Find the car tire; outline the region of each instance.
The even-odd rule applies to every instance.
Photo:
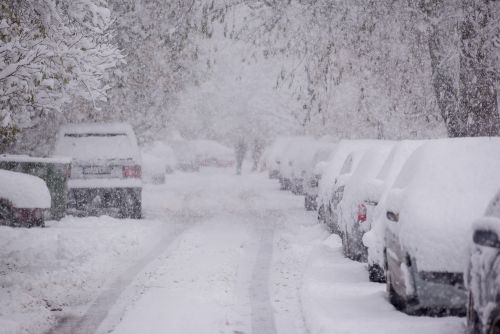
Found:
[[[369,264],[368,267],[369,280],[372,282],[379,283],[386,283],[386,279],[384,270],[377,264]]]
[[[482,327],[479,316],[475,309],[474,301],[473,300],[473,296],[471,292],[470,291],[468,295],[467,316],[467,322],[468,332],[471,334],[479,334],[483,333]]]
[[[129,191],[124,194],[123,203],[122,201],[120,212],[121,212],[120,216],[123,218],[140,219],[142,218],[142,205],[140,197],[134,191]]]
[[[478,333],[482,333],[483,332],[489,334],[500,334],[500,310],[497,310],[492,312],[490,316],[490,320],[488,322],[488,327],[487,329],[483,331],[479,331]]]
[[[406,303],[405,299],[398,294],[397,293],[394,288],[392,284],[391,275],[388,271],[386,280],[388,297],[390,303],[398,310],[404,312],[406,311]]]

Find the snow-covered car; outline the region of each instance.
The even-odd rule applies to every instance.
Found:
[[[31,175],[4,170],[0,170],[0,225],[4,225],[16,227],[23,227],[44,226],[44,217],[51,207],[51,197],[46,184],[42,179]]]
[[[309,211],[314,211],[318,209],[317,200],[318,194],[318,190],[319,182],[329,159],[335,150],[337,144],[329,143],[321,147],[320,147],[314,156],[310,165],[314,167],[306,171],[303,181],[304,203],[305,209]]]
[[[142,209],[142,172],[141,157],[136,138],[131,126],[124,123],[91,123],[87,124],[72,124],[61,127],[57,137],[54,154],[61,156],[68,156],[72,158],[72,166],[70,178],[68,185],[68,213],[80,216],[106,214],[117,217],[140,218]]]
[[[305,191],[304,184],[306,179],[309,179],[309,175],[311,175],[316,164],[327,159],[333,148],[333,144],[316,141],[310,140],[312,141],[306,141],[295,150],[293,161],[291,176],[291,192],[297,195],[305,195]]]
[[[324,167],[323,172],[319,181],[317,203],[318,201],[318,218],[319,222],[327,224],[333,233],[339,233],[336,208],[331,206],[334,203],[338,204],[342,198],[345,182],[348,182],[348,177],[357,166],[357,164],[362,156],[362,153],[377,143],[377,140],[342,140],[336,147],[334,153],[331,154],[330,159]],[[348,159],[349,155],[358,150],[358,153]],[[345,174],[339,182],[339,178],[340,174]]]
[[[313,138],[308,136],[301,137],[294,137],[289,140],[280,157],[279,164],[279,172],[280,190],[292,190],[293,186],[294,168],[294,164],[296,164],[301,155],[306,151],[311,149],[311,145],[315,142]]]
[[[203,167],[216,167],[221,168],[230,167],[235,164],[235,155],[232,149],[222,144],[212,140],[179,140],[179,141],[170,142],[177,158],[177,169],[187,172],[197,172]]]
[[[500,183],[500,138],[463,138],[430,141],[419,147],[408,159],[387,196],[386,207],[387,220],[385,238],[386,249],[385,256],[387,287],[391,304],[408,313],[465,314],[466,292],[463,280],[463,275],[469,259],[470,234],[473,221],[484,213],[488,203],[497,191]]]
[[[477,334],[500,333],[500,192],[498,192],[490,203],[483,217],[479,219],[474,223],[473,236],[473,242],[469,264],[467,272],[468,303],[467,316],[467,326],[470,333]]]
[[[289,142],[293,137],[280,136],[276,138],[268,148],[264,151],[261,164],[263,169],[266,169],[268,172],[269,178],[274,179],[279,179],[279,173],[281,161],[283,153],[287,146]]]
[[[366,151],[350,178],[350,182],[346,184],[342,200],[339,205],[339,228],[341,232],[344,254],[349,258],[357,261],[366,262],[367,258],[367,250],[362,241],[363,234],[370,229],[370,222],[368,219],[372,214],[377,202],[369,192],[370,188],[367,186],[367,182],[375,178],[380,171],[389,155],[394,144],[393,142],[381,142],[380,144],[373,147]]]
[[[369,279],[374,282],[385,283],[384,256],[383,256],[385,247],[384,242],[386,215],[385,201],[388,191],[393,184],[401,169],[408,158],[424,141],[418,141],[405,140],[397,143],[392,150],[377,176],[373,179],[366,182],[364,192],[366,196],[365,203],[367,206],[365,226],[370,230],[363,234],[363,243],[368,251],[368,269]]]
[[[165,181],[166,174],[172,174],[177,163],[173,149],[168,145],[161,141],[155,141],[142,147],[141,151],[142,161],[142,176],[144,183],[163,184]]]

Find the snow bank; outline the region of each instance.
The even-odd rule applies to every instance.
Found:
[[[463,138],[431,141],[418,148],[406,162],[387,198],[387,209],[399,213],[399,223],[387,223],[389,229],[400,229],[399,233],[400,243],[415,257],[418,270],[431,271],[464,272],[467,261],[467,249],[471,236],[471,226],[474,220],[483,214],[490,200],[496,192],[500,183],[500,138]]]
[[[43,333],[54,324],[56,315],[62,312],[72,312],[80,309],[93,300],[101,290],[124,270],[156,244],[165,233],[161,230],[162,224],[155,221],[118,220],[104,216],[97,218],[77,218],[67,217],[59,222],[46,222],[47,228],[23,230],[0,226],[0,333]]]
[[[441,318],[419,317],[409,316],[396,310],[387,300],[384,284],[372,283],[368,281],[365,265],[347,259],[343,256],[341,241],[337,235],[332,235],[322,243],[315,246],[310,255],[303,279],[303,284],[300,292],[303,314],[309,333],[314,334],[339,333],[348,334],[368,334],[405,333],[454,334],[464,332],[463,320],[459,318],[447,317]]]
[[[367,182],[365,186],[368,200],[378,202],[370,220],[370,230],[363,237],[363,241],[368,250],[368,263],[372,264],[376,263],[383,267],[383,256],[385,232],[386,212],[386,198],[389,190],[392,186],[406,161],[413,152],[425,142],[421,141],[412,141],[406,140],[399,142],[394,146],[376,178]]]
[[[17,208],[42,208],[46,209],[51,207],[51,197],[45,182],[40,178],[26,174],[8,171],[4,170],[0,170],[0,197],[8,200]]]

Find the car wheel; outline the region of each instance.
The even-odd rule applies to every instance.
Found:
[[[382,283],[386,283],[386,280],[384,270],[377,264],[369,264],[368,267],[369,279],[371,282]]]
[[[485,332],[489,334],[500,334],[500,316],[499,312],[494,312],[494,316],[493,314],[492,319],[490,322],[490,325],[488,330],[486,331]]]
[[[404,312],[406,309],[406,304],[405,299],[398,294],[397,293],[394,288],[392,284],[392,281],[390,272],[388,272],[387,275],[387,290],[389,301],[396,309]]]
[[[473,296],[471,292],[469,292],[468,296],[467,317],[467,326],[469,330],[469,333],[474,334],[479,334],[483,332],[481,326],[479,317],[475,309],[473,298]]]
[[[133,192],[127,192],[124,196],[123,201],[121,205],[121,217],[123,218],[140,219],[142,216],[142,205],[140,200],[136,196]]]
[[[351,258],[351,255],[349,251],[349,241],[348,234],[346,233],[341,233],[341,238],[343,251],[344,255],[348,258]]]

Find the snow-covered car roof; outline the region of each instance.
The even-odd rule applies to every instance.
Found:
[[[266,160],[265,164],[268,169],[272,170],[278,169],[277,161],[281,161],[285,152],[291,141],[296,140],[303,137],[297,136],[278,136],[273,142],[266,150],[264,154]]]
[[[46,209],[51,207],[51,197],[45,182],[39,178],[31,175],[4,170],[0,170],[0,198],[8,200],[15,208],[41,208]]]
[[[500,182],[500,138],[462,138],[458,139],[446,139],[430,141],[419,147],[406,162],[389,193],[387,199],[387,210],[393,211],[399,214],[399,223],[388,222],[386,227],[399,229],[399,238],[401,243],[415,258],[417,267],[421,270],[459,272],[464,270],[467,260],[466,246],[470,240],[472,222],[485,212],[487,205],[498,189]]]
[[[61,156],[69,156],[78,161],[87,161],[103,159],[133,159],[136,163],[140,163],[141,159],[136,137],[132,128],[129,124],[123,123],[83,123],[81,124],[69,124],[62,126],[58,134],[54,152],[54,155]]]
[[[305,144],[301,150],[298,150],[293,167],[293,171],[295,175],[300,176],[303,172],[308,173],[312,173],[315,167],[319,162],[327,160],[335,148],[335,144],[326,142],[314,141]]]
[[[314,138],[309,136],[304,136],[302,137],[296,137],[291,139],[287,144],[280,156],[281,164],[280,162],[279,170],[281,175],[287,178],[292,178],[295,163],[302,157],[305,153],[310,151],[315,142]]]

